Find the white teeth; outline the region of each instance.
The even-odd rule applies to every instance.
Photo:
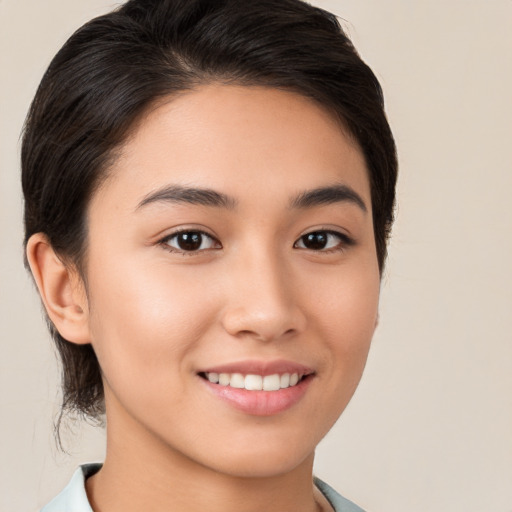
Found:
[[[255,390],[274,391],[294,386],[300,381],[301,375],[297,373],[276,374],[264,376],[253,374],[244,375],[240,373],[219,373],[211,372],[205,374],[206,378],[212,383],[235,388],[253,391]]]
[[[275,391],[280,389],[280,376],[277,374],[273,375],[271,375],[263,377],[263,390],[268,391]]]
[[[285,388],[289,387],[290,383],[290,374],[286,373],[286,374],[281,375],[280,380],[280,386],[281,388]]]
[[[220,373],[219,376],[219,384],[223,386],[228,386],[230,383],[230,374],[224,373]]]
[[[254,375],[250,374],[251,375],[246,375],[245,380],[245,389],[250,390],[262,390],[263,388],[263,380],[262,376],[258,375]]]
[[[236,388],[240,388],[240,389],[245,387],[245,380],[243,375],[239,373],[235,373],[231,375],[230,386]]]
[[[213,383],[218,383],[219,381],[219,374],[217,373],[212,372],[208,374],[207,373],[208,380]]]

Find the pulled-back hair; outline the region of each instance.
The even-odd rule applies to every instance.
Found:
[[[155,101],[204,84],[217,83],[266,86],[296,92],[317,102],[337,117],[362,150],[367,164],[371,191],[374,231],[379,266],[382,272],[393,214],[397,165],[394,141],[385,115],[381,87],[371,70],[361,59],[333,15],[299,0],[131,0],[116,10],[92,20],[74,33],[54,58],[44,76],[28,113],[22,147],[22,181],[25,200],[25,245],[33,233],[42,232],[63,261],[76,267],[86,282],[83,270],[87,244],[86,209],[93,194],[115,160],[117,152],[139,119]],[[104,410],[103,387],[99,365],[91,345],[73,344],[64,339],[48,320],[49,326],[62,360],[63,412],[74,412],[97,419]]]

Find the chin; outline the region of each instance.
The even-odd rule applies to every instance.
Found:
[[[294,443],[283,443],[279,446],[253,442],[247,450],[248,446],[240,448],[233,446],[223,452],[222,456],[218,457],[206,464],[219,473],[241,478],[271,478],[290,473],[303,464],[312,464],[314,456],[314,448],[305,449],[305,444],[298,446]]]

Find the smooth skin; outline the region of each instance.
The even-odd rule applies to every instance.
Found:
[[[374,240],[368,172],[358,145],[325,109],[298,94],[268,88],[212,84],[156,104],[138,124],[88,207],[87,290],[73,266],[63,264],[41,233],[33,236],[28,245],[29,260],[48,314],[61,334],[72,343],[92,343],[103,372],[107,417],[107,456],[102,470],[87,481],[87,491],[95,512],[167,511],[208,512],[309,512],[330,507],[311,484],[314,449],[348,404],[361,377],[377,320],[380,279]],[[280,413],[261,416],[240,411],[211,392],[199,372],[212,367],[244,361],[265,362],[283,360],[306,366],[315,372],[300,400]],[[179,187],[214,191],[216,199],[206,204],[173,195]],[[316,189],[331,189],[330,200],[301,203],[297,199]],[[332,194],[333,188],[352,191],[354,197]]]

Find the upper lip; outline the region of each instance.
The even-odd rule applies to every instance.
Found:
[[[305,375],[314,373],[313,369],[304,365],[291,361],[283,360],[265,361],[245,360],[241,361],[228,363],[202,369],[197,373],[240,373],[245,375],[252,374],[264,376],[276,374],[295,373]]]

